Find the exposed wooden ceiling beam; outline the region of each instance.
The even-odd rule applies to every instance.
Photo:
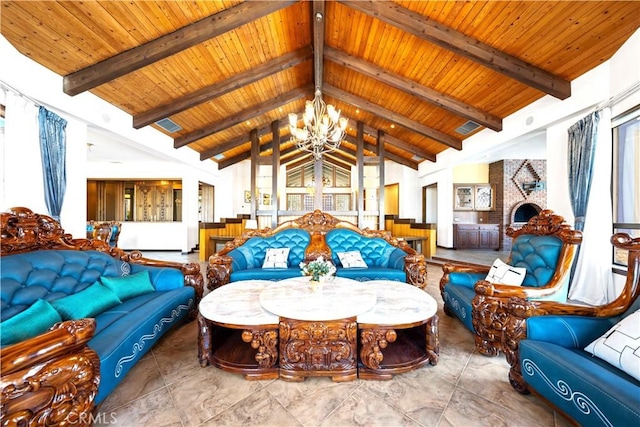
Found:
[[[357,57],[332,47],[326,45],[324,57],[343,66],[375,79],[419,98],[423,100],[481,125],[497,131],[502,131],[502,119],[460,101],[443,93],[421,85],[412,80],[390,72],[381,67]]]
[[[409,119],[406,117],[378,105],[372,102],[347,92],[330,85],[325,85],[324,93],[344,102],[348,103],[358,108],[379,116],[407,128],[408,129],[458,150],[462,150],[462,141],[442,132]]]
[[[208,40],[294,4],[296,0],[286,1],[267,1],[245,2],[182,28],[95,64],[65,76],[63,80],[63,91],[67,94],[72,96],[88,90],[127,74],[157,61],[163,59]]]
[[[224,143],[203,151],[200,154],[200,160],[202,161],[247,143],[250,142],[250,133],[246,133],[230,140]],[[272,131],[271,124],[262,127],[257,130],[258,138],[271,132]],[[287,120],[280,120],[279,125],[281,128],[289,125]]]
[[[174,148],[179,148],[198,140],[259,116],[277,108],[297,100],[308,95],[311,90],[311,86],[304,86],[292,90],[277,97],[256,105],[247,108],[222,120],[210,124],[193,132],[174,139]]]
[[[383,1],[365,1],[337,0],[341,3],[353,9],[383,21],[404,31],[456,53],[536,89],[560,99],[567,99],[571,94],[571,86],[570,82],[544,70],[481,42],[453,29],[443,25],[391,2]]]
[[[399,156],[392,153],[386,152],[384,157],[387,159],[416,170],[419,168],[417,163]],[[378,152],[377,151],[377,147],[375,145],[365,142],[364,143],[363,148],[374,153]],[[349,142],[355,145],[357,144],[356,138],[348,134],[345,139]],[[356,151],[341,146],[340,149],[356,157]]]
[[[385,134],[384,142],[388,144],[404,150],[412,154],[417,155],[427,160],[434,162],[436,161],[436,156],[428,151],[414,145],[401,140],[386,133]],[[364,127],[364,132],[372,136],[377,138],[378,132],[376,129],[365,124]]]
[[[230,78],[206,87],[177,99],[173,100],[169,103],[152,109],[134,116],[133,121],[133,127],[137,129],[153,123],[159,120],[173,115],[214,99],[221,96],[284,70],[295,66],[312,58],[312,50],[307,46],[296,51],[288,53],[264,64],[258,66],[240,74],[235,75]]]
[[[313,18],[314,62],[314,71],[315,91],[322,90],[323,76],[324,41],[325,23],[325,7],[324,0],[313,0]]]

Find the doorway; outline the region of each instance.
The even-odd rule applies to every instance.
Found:
[[[422,218],[424,223],[437,223],[437,183],[436,183],[423,187],[422,196],[422,202],[423,207]]]
[[[394,183],[396,184],[385,185],[384,190],[384,215],[392,215],[399,216],[399,183]]]

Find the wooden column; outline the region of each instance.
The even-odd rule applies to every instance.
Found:
[[[364,154],[363,150],[364,146],[364,123],[358,120],[357,125],[356,148],[356,161],[358,182],[357,185],[357,205],[358,217],[357,221],[359,229],[363,227],[364,217],[363,213],[364,211]]]
[[[385,134],[383,130],[378,130],[377,141],[377,150],[379,173],[379,212],[378,229],[383,230],[385,227],[385,167],[384,163],[385,155],[385,150],[384,146]]]
[[[271,123],[273,137],[272,142],[272,174],[271,197],[271,227],[274,228],[277,226],[278,222],[279,195],[278,190],[278,179],[280,167],[280,132],[279,121],[276,120]]]
[[[251,151],[251,176],[250,180],[251,184],[251,193],[250,214],[251,219],[257,219],[256,214],[258,203],[257,205],[257,200],[259,195],[257,189],[257,173],[259,166],[258,158],[260,150],[259,143],[259,139],[257,129],[253,129],[250,133]]]

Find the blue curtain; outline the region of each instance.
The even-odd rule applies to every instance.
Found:
[[[50,216],[59,221],[65,193],[66,189],[66,141],[65,130],[67,122],[56,114],[41,106],[39,107],[39,121],[40,143],[45,195],[45,200]]]
[[[593,171],[594,156],[597,139],[597,134],[598,124],[600,116],[598,110],[590,115],[582,119],[569,128],[568,132],[569,136],[568,145],[568,171],[570,199],[575,219],[574,229],[582,231],[584,228],[584,223],[590,191]]]

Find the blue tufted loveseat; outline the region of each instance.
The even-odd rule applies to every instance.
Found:
[[[549,403],[577,425],[592,426],[623,426],[640,425],[640,380],[585,350],[590,343],[607,333],[617,323],[640,309],[640,238],[632,239],[629,235],[620,233],[612,236],[611,241],[618,250],[627,250],[627,273],[624,288],[615,300],[600,306],[574,305],[549,301],[534,301],[515,297],[510,299],[508,307],[510,316],[505,331],[505,354],[510,365],[509,379],[514,389],[523,394],[533,392]],[[634,359],[634,346],[630,345],[625,348],[629,355],[623,356],[630,364]],[[616,340],[610,349],[626,347],[620,341]]]
[[[53,424],[75,420],[59,418],[64,414],[77,418],[82,410],[91,411],[94,405],[101,403],[122,380],[130,370],[168,330],[185,320],[195,318],[198,304],[203,292],[203,278],[198,264],[182,264],[145,259],[140,252],[127,253],[103,241],[71,238],[51,217],[36,214],[25,208],[15,208],[1,216],[2,229],[0,282],[2,351],[3,423],[13,417],[24,417],[22,405],[27,405],[31,416],[49,420]],[[148,275],[145,292],[136,295],[121,293],[113,300],[114,293],[99,293],[76,302],[73,308],[65,308],[61,302],[64,298],[76,295],[84,296],[106,279],[123,278],[127,281]],[[93,312],[90,318],[74,317],[74,313],[84,312],[89,306]],[[22,327],[24,323],[36,324],[43,332]],[[24,388],[22,382],[34,385]],[[41,408],[34,402],[43,403]]]
[[[300,263],[322,257],[332,260],[337,269],[336,275],[362,281],[383,279],[406,282],[422,288],[426,285],[426,266],[423,255],[419,254],[404,241],[399,241],[384,231],[361,230],[351,223],[340,220],[326,213],[316,210],[297,219],[285,222],[274,229],[267,228],[255,231],[247,231],[241,236],[226,244],[224,249],[210,257],[207,269],[208,285],[211,290],[225,284],[242,280],[258,279],[277,280],[300,276]],[[290,248],[286,268],[262,268],[267,248]],[[358,250],[368,268],[342,268],[337,253]]]
[[[480,354],[496,356],[502,348],[502,337],[507,319],[507,305],[510,297],[519,296],[527,299],[565,301],[567,297],[570,272],[576,249],[582,238],[581,232],[572,230],[562,217],[554,214],[551,210],[544,210],[519,229],[510,228],[505,233],[513,239],[512,249],[507,265],[526,268],[526,273],[522,286],[513,286],[497,283],[491,283],[485,280],[490,267],[466,266],[447,264],[443,266],[444,273],[439,284],[446,314],[458,317],[467,328],[475,334],[475,344]]]

